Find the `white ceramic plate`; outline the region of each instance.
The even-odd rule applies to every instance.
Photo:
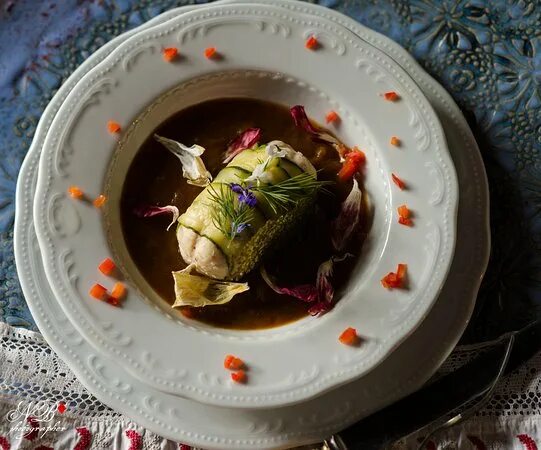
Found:
[[[89,390],[101,400],[154,432],[172,439],[208,448],[276,448],[319,440],[412,391],[424,383],[448,355],[460,337],[472,310],[479,283],[488,259],[488,194],[483,165],[473,137],[462,115],[447,93],[415,63],[407,53],[394,43],[337,13],[310,5],[307,11],[341,21],[367,40],[375,41],[410,72],[436,109],[444,125],[448,142],[458,173],[460,186],[465,187],[459,209],[458,241],[451,271],[438,301],[423,323],[387,360],[368,375],[347,386],[300,406],[241,414],[222,408],[209,407],[158,392],[139,382],[123,370],[118,361],[106,358],[89,345],[72,326],[55,300],[45,277],[32,221],[32,209],[39,158],[44,139],[52,120],[65,97],[82,75],[98,63],[116,46],[135,31],[115,39],[90,57],[60,88],[42,117],[32,146],[23,165],[17,188],[17,202],[15,232],[15,246],[17,265],[22,286],[33,315],[40,329],[55,351],[66,361]],[[192,8],[187,7],[167,12],[144,26],[163,21]],[[263,424],[276,425],[279,418],[285,426],[257,427]],[[298,7],[298,3],[280,2],[285,7]]]
[[[289,404],[304,400],[357,377],[373,368],[421,322],[436,298],[449,267],[454,247],[457,192],[456,178],[439,123],[424,96],[396,64],[346,30],[323,19],[317,19],[267,6],[214,6],[184,15],[129,39],[79,82],[65,101],[54,120],[44,145],[34,206],[37,233],[43,253],[47,276],[68,317],[95,347],[118,360],[142,381],[159,389],[216,405],[263,407]],[[73,201],[66,196],[68,185],[75,184],[96,195],[102,191],[116,141],[106,132],[105,118],[113,118],[126,126],[162,92],[173,92],[168,98],[179,109],[204,99],[219,96],[225,84],[229,96],[241,93],[265,96],[287,103],[304,103],[317,118],[333,107],[343,118],[340,134],[346,142],[366,148],[369,164],[366,185],[375,206],[373,230],[351,285],[333,312],[319,319],[309,318],[278,329],[253,332],[219,331],[167,315],[144,300],[156,294],[147,288],[122,246],[115,250],[128,276],[137,281],[121,310],[88,298],[88,289],[97,279],[96,265],[110,253],[101,217],[93,208]],[[252,367],[248,386],[233,385],[221,364],[226,353],[241,355]],[[386,292],[378,281],[399,262],[408,262],[410,290]],[[359,350],[340,345],[336,338],[346,326],[356,326],[368,340]],[[417,219],[413,229],[398,225],[393,212],[405,201],[415,211]],[[180,44],[184,57],[180,64],[163,64],[159,48]],[[118,185],[137,146],[117,154],[115,179]],[[120,188],[112,183],[109,194],[112,236],[120,221],[115,220]],[[396,172],[410,182],[411,189],[402,193],[389,187],[390,172]],[[203,49],[218,42],[224,58],[218,62],[204,60]],[[305,50],[303,40],[314,33],[324,45],[317,53]],[[401,93],[401,102],[384,102],[380,93],[391,90]],[[388,143],[391,135],[399,135],[405,146],[397,152]],[[342,75],[338,84],[329,76],[328,67]],[[262,83],[271,83],[273,88],[260,90]]]

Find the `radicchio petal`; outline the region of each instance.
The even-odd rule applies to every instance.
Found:
[[[293,118],[295,125],[303,129],[307,132],[312,135],[314,139],[332,144],[338,151],[342,145],[336,138],[329,134],[313,126],[306,114],[304,107],[301,105],[295,105],[289,110]]]
[[[317,301],[319,297],[318,291],[315,285],[308,284],[304,284],[292,287],[281,287],[277,286],[275,282],[271,278],[267,272],[264,267],[261,267],[261,273],[262,277],[269,287],[279,294],[288,295],[303,301],[307,303],[311,303]]]
[[[347,253],[340,256],[333,256],[328,260],[320,264],[317,274],[316,286],[318,294],[318,301],[313,304],[308,311],[309,314],[313,316],[321,315],[332,309],[334,305],[334,289],[331,282],[333,275],[335,263],[340,262],[354,255]]]
[[[229,145],[227,149],[225,154],[225,158],[223,162],[225,164],[229,163],[236,155],[240,153],[244,150],[252,147],[257,144],[261,136],[261,128],[248,128],[243,132],[236,137]]]
[[[171,222],[167,228],[167,232],[171,227],[172,225],[176,223],[180,215],[179,211],[177,207],[172,205],[168,205],[163,207],[155,206],[142,205],[134,208],[133,213],[138,217],[144,218],[149,217],[165,214],[172,213],[173,217]]]
[[[338,217],[331,223],[331,238],[333,246],[337,252],[342,251],[346,246],[354,233],[360,225],[362,213],[362,192],[359,187],[357,180],[353,178],[353,185],[351,190],[347,197],[343,202]]]

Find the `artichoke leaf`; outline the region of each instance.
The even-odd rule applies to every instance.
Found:
[[[180,271],[172,272],[174,280],[175,296],[175,301],[173,307],[187,306],[200,307],[225,304],[231,301],[235,295],[249,290],[248,283],[231,282],[215,280],[206,276],[190,274],[193,267],[192,264],[185,269]]]

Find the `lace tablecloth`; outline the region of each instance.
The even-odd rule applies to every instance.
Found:
[[[450,91],[467,116],[483,153],[491,187],[493,249],[491,262],[472,320],[460,346],[442,368],[443,373],[454,369],[477,351],[476,343],[491,339],[506,331],[516,329],[540,314],[541,280],[541,3],[532,0],[320,0],[321,4],[340,10],[402,44]],[[191,2],[168,0],[0,0],[0,124],[0,244],[0,322],[0,372],[0,449],[151,449],[182,448],[181,444],[168,441],[146,431],[100,403],[86,391],[38,333],[18,285],[13,253],[13,226],[15,186],[19,167],[29,146],[41,113],[59,85],[85,58],[112,37],[142,23],[169,8]],[[502,381],[490,403],[469,422],[434,438],[427,448],[463,449],[536,449],[541,443],[541,354]],[[37,431],[17,430],[17,410],[31,406],[49,407],[56,428],[41,437]],[[394,447],[407,449],[415,448],[417,435]]]

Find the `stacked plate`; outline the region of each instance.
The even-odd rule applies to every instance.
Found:
[[[487,260],[489,247],[487,182],[479,152],[467,124],[448,94],[399,46],[342,15],[318,6],[285,0],[260,0],[248,3],[226,1],[172,10],[110,42],[89,58],[58,91],[43,116],[18,180],[15,247],[20,279],[35,320],[50,344],[97,398],[147,428],[170,439],[205,448],[281,448],[319,441],[419,388],[432,375],[455,346],[468,321]],[[226,330],[201,324],[169,309],[142,276],[128,254],[120,225],[120,191],[128,169],[140,146],[162,122],[175,113],[202,102],[223,97],[248,97],[290,105],[302,103],[314,118],[334,109],[342,119],[336,135],[365,149],[369,163],[364,183],[374,209],[369,238],[343,296],[332,311],[321,317],[308,317],[277,328],[250,331]],[[96,265],[108,255],[119,261],[130,292],[121,309],[89,298],[88,289],[97,280]],[[103,215],[65,195],[70,185],[82,185],[89,194],[109,193]],[[241,355],[251,365],[248,384],[232,383],[222,364],[225,354]],[[408,262],[409,289],[385,291],[379,280],[400,262]],[[336,340],[342,330],[353,325],[364,337],[360,347],[343,346]],[[415,212],[415,227],[408,228],[396,223],[396,208],[406,202]],[[105,128],[109,118],[122,125],[121,145]],[[163,48],[178,47],[181,56],[173,64],[162,61]],[[403,192],[390,183],[390,173],[398,173],[410,184]],[[386,102],[380,94],[391,91],[399,93],[400,102]],[[311,37],[318,39],[318,51],[307,50],[304,43]],[[221,58],[205,59],[204,49],[217,48]],[[390,135],[401,136],[399,149],[389,145]]]

